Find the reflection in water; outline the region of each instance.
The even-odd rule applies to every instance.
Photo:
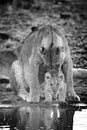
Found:
[[[87,123],[87,109],[83,109],[79,111],[80,110],[75,111],[75,109],[69,108],[60,108],[56,106],[52,106],[54,107],[47,107],[49,108],[41,107],[23,107],[12,109],[0,109],[0,130],[77,130],[79,127],[79,130],[86,130],[87,128],[86,121]]]
[[[87,130],[87,109],[83,109],[85,110],[82,110],[82,112],[78,111],[75,112],[74,117],[74,125],[73,126],[74,130]]]
[[[0,130],[15,130],[13,129],[17,128],[17,123],[19,120],[17,115],[18,113],[17,112],[18,110],[16,108],[14,109],[9,108],[8,110],[8,108],[6,109],[1,108],[0,111]]]

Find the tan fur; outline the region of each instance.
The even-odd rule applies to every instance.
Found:
[[[24,44],[20,53],[18,60],[17,60],[19,64],[19,68],[22,68],[20,69],[19,69],[15,67],[16,66],[12,67],[12,72],[14,69],[14,73],[11,73],[11,77],[15,77],[13,78],[11,78],[11,82],[12,88],[14,88],[16,91],[18,96],[22,97],[24,99],[29,102],[39,102],[40,95],[39,90],[40,92],[40,84],[38,75],[39,69],[39,67],[41,64],[42,63],[47,66],[47,70],[53,75],[55,72],[58,76],[59,72],[63,72],[65,80],[66,88],[66,96],[65,96],[67,100],[79,100],[79,98],[76,94],[74,90],[73,83],[72,63],[72,62],[70,54],[70,50],[66,39],[64,35],[56,25],[47,25],[41,27],[37,30],[33,32],[24,40]],[[28,93],[23,96],[21,96],[21,88],[23,88],[26,93]],[[13,80],[17,81],[16,82],[16,88],[15,86],[15,82],[13,85]],[[63,95],[63,91],[62,90],[62,94],[59,95]],[[20,74],[18,75],[18,77],[16,73]],[[20,78],[20,82],[18,81]],[[62,96],[59,97],[62,98]],[[20,72],[21,69],[21,74]],[[29,93],[28,91],[29,89]],[[13,76],[14,75],[16,76]]]
[[[64,76],[62,73],[59,73],[58,76],[54,76],[51,78],[51,82],[50,83],[52,91],[52,95],[53,99],[55,99],[60,102],[65,102],[66,94],[66,86]]]
[[[54,100],[61,102],[65,102],[66,94],[66,85],[64,81],[64,76],[65,75],[61,74],[57,76],[52,76],[48,71],[45,75],[45,82],[42,84],[40,93],[41,97],[44,97],[46,102],[52,102],[52,99],[56,99]]]
[[[44,87],[45,97],[45,101],[47,102],[51,102],[52,100],[52,90],[50,84],[51,80],[51,76],[50,73],[46,73],[45,76],[45,83]]]

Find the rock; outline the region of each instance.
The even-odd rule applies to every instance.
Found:
[[[84,79],[87,78],[87,69],[77,68],[73,68],[73,77],[76,78]]]

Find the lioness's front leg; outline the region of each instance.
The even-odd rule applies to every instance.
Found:
[[[70,56],[66,58],[64,64],[63,63],[63,68],[62,69],[64,70],[62,70],[64,74],[65,78],[66,86],[66,100],[68,101],[72,101],[70,102],[75,101],[80,101],[79,95],[78,97],[77,94],[75,92],[73,84],[73,78],[72,65],[72,61]]]
[[[37,66],[35,61],[34,63],[34,61],[30,56],[29,61],[29,63],[25,64],[24,67],[24,74],[25,80],[30,88],[29,98],[28,102],[39,102],[39,89],[38,76],[38,66]]]
[[[21,64],[18,60],[16,61],[12,64],[10,76],[10,83],[11,87],[14,92],[15,95],[20,97],[24,100],[28,101],[29,97],[29,94],[26,89],[27,88],[26,83],[25,81],[24,83],[23,73]]]

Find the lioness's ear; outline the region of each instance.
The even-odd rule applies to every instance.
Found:
[[[35,31],[37,31],[39,29],[38,26],[32,26],[31,28],[32,32]]]

